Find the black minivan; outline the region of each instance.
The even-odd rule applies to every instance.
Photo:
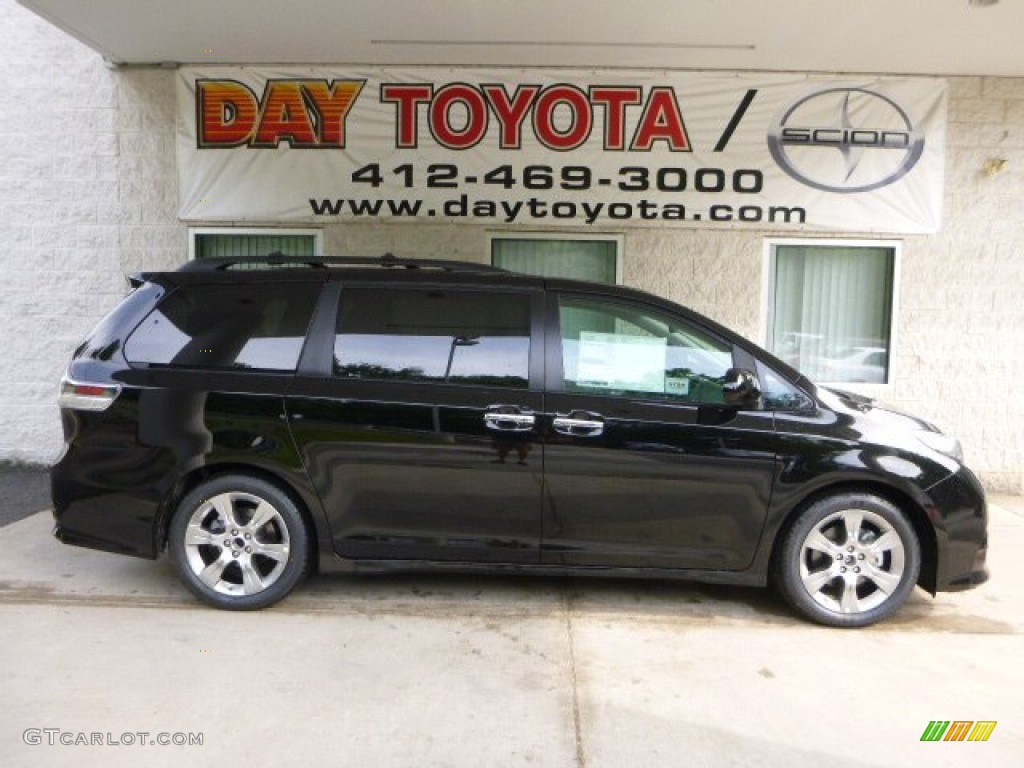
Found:
[[[987,515],[983,489],[963,463],[958,442],[927,423],[855,395],[820,387],[752,343],[709,320],[663,299],[625,288],[520,275],[472,263],[385,258],[206,260],[133,278],[134,290],[75,351],[59,392],[66,447],[52,471],[57,538],[67,543],[154,559],[166,550],[187,588],[209,604],[228,609],[258,609],[284,598],[310,570],[490,570],[677,578],[744,585],[772,584],[794,609],[816,622],[843,627],[866,626],[895,612],[917,584],[930,592],[968,588],[986,580]]]

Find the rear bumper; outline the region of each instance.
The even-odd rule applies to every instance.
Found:
[[[100,538],[63,528],[60,524],[56,524],[52,532],[55,538],[64,544],[148,559],[157,559],[157,553],[153,550],[146,550],[135,546]]]
[[[163,487],[162,477],[168,473],[162,468],[158,478],[153,470],[163,463],[151,459],[139,466],[125,466],[125,456],[131,453],[125,450],[97,451],[87,454],[94,460],[86,461],[80,453],[71,448],[51,469],[51,487],[55,525],[54,534],[62,543],[151,559],[159,555],[156,533],[156,525],[160,508],[160,494],[150,489]]]

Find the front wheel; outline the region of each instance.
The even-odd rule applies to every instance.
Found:
[[[869,494],[845,493],[818,500],[801,513],[783,538],[774,565],[775,585],[785,600],[799,612],[816,622],[836,627],[863,627],[886,618],[903,604],[916,584],[921,562],[920,546],[913,527],[898,508],[886,500]]]
[[[293,500],[277,487],[260,479],[243,476],[224,476],[200,485],[181,500],[171,522],[168,539],[171,560],[183,583],[200,599],[216,607],[234,610],[251,610],[266,607],[285,597],[305,576],[310,562],[308,533],[302,516]]]

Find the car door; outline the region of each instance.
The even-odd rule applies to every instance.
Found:
[[[549,295],[548,390],[546,399],[545,492],[542,562],[584,566],[741,570],[751,562],[764,522],[776,469],[771,413],[726,404],[723,386],[738,350],[697,323],[637,300],[554,291]]]
[[[323,500],[336,553],[348,558],[455,561],[482,563],[538,563],[539,553],[542,454],[537,417],[542,411],[543,336],[536,329],[543,298],[539,288],[495,290],[471,286],[349,282],[332,290],[340,294],[336,312],[327,311],[330,328],[312,333],[326,344],[323,363],[306,359],[287,403],[289,422],[311,480]]]

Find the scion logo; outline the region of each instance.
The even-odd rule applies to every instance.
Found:
[[[789,175],[809,187],[828,192],[851,193],[871,191],[893,183],[904,177],[916,164],[924,151],[924,135],[895,101],[874,91],[856,87],[826,87],[805,96],[781,112],[769,128],[767,140],[774,161]]]

